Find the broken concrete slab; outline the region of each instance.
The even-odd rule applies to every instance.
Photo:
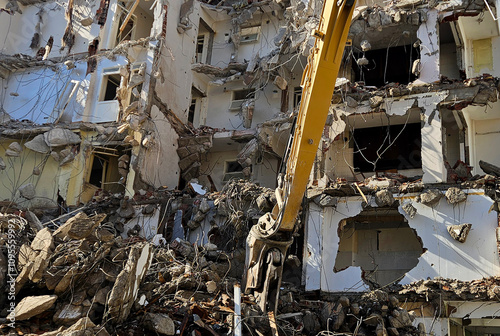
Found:
[[[39,153],[46,154],[50,152],[50,148],[47,144],[45,140],[45,138],[43,134],[39,134],[29,141],[24,144],[25,147],[31,150]]]
[[[42,279],[44,271],[45,271],[48,265],[48,260],[51,254],[54,247],[54,244],[51,232],[48,228],[44,228],[38,232],[31,244],[31,249],[36,253],[30,255],[29,260],[26,264],[25,268],[29,268],[29,272],[28,279],[36,283]]]
[[[338,198],[330,196],[331,195],[322,194],[316,197],[315,197],[313,201],[318,205],[322,207],[332,207],[336,205],[338,201]]]
[[[176,332],[174,323],[172,319],[168,316],[164,314],[160,314],[146,313],[145,320],[146,322],[144,326],[152,332],[162,335],[175,335]]]
[[[12,142],[8,147],[9,150],[19,153],[21,153],[23,149],[22,150],[22,146],[19,143],[15,141],[16,142]]]
[[[73,132],[67,129],[59,128],[55,128],[43,134],[45,141],[49,147],[55,147],[78,144],[82,141],[79,136]]]
[[[125,266],[118,276],[116,280],[109,296],[107,313],[119,323],[125,321],[128,316],[133,305],[137,297],[139,286],[148,271],[153,255],[149,244],[145,243],[137,243],[131,248],[127,262]]]
[[[472,226],[472,224],[468,223],[463,223],[465,224],[452,225],[447,227],[447,229],[452,238],[462,243],[464,243],[465,242],[470,230]]]
[[[451,187],[446,191],[445,196],[449,204],[456,204],[464,201],[467,199],[467,195],[463,191],[456,187]]]
[[[20,195],[26,199],[30,200],[34,198],[35,198],[36,194],[35,187],[32,183],[28,183],[18,188]]]
[[[62,333],[65,335],[77,335],[74,332],[87,330],[88,329],[94,328],[96,325],[87,317],[82,317]]]
[[[94,232],[99,224],[104,220],[107,215],[105,214],[98,214],[89,218],[85,213],[81,212],[73,217],[67,220],[65,224],[58,228],[53,234],[54,236],[58,237],[62,237],[66,236],[72,239],[83,239],[87,237]]]
[[[487,174],[490,174],[500,177],[500,167],[497,166],[489,163],[482,160],[480,160],[479,163],[480,168]]]
[[[43,225],[42,224],[36,215],[32,212],[28,210],[26,211],[25,212],[25,217],[28,222],[28,223],[32,229],[36,232],[37,232],[43,229]]]
[[[45,295],[41,296],[29,296],[24,298],[16,305],[15,312],[15,316],[16,320],[26,320],[43,312],[51,308],[53,304],[54,304],[58,297],[57,295]]]
[[[83,317],[84,311],[83,306],[70,304],[65,304],[55,313],[53,317],[53,321],[58,324],[67,325],[71,325],[73,324]]]

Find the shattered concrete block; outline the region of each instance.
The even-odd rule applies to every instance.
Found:
[[[16,320],[26,320],[43,312],[51,308],[54,303],[58,297],[57,295],[44,295],[42,296],[29,296],[24,298],[16,305],[15,310],[15,316]]]
[[[365,52],[371,50],[371,45],[368,40],[363,40],[362,42],[361,40],[360,46],[363,52]]]
[[[51,147],[56,147],[70,145],[78,144],[82,141],[79,136],[73,132],[69,130],[61,128],[55,128],[43,134],[46,143]]]
[[[445,196],[449,204],[456,204],[464,201],[467,199],[467,195],[463,191],[456,187],[451,187],[446,191]]]
[[[355,108],[358,106],[358,101],[351,97],[352,96],[347,96],[345,99],[345,101],[348,107]]]
[[[390,327],[388,328],[387,329],[388,335],[391,336],[399,336],[399,333],[397,329],[398,328]]]
[[[13,142],[8,146],[8,150],[9,149],[15,152],[20,153],[22,152],[22,146],[17,142]]]
[[[277,86],[278,88],[282,90],[286,90],[286,89],[288,85],[287,80],[280,76],[276,76],[273,82],[273,84]]]
[[[213,294],[217,291],[218,287],[216,282],[211,280],[206,283],[206,285],[208,293]]]
[[[94,297],[94,302],[99,303],[103,305],[105,305],[107,301],[107,298],[108,294],[111,290],[112,289],[108,286],[105,287],[98,290]]]
[[[368,25],[372,28],[376,29],[380,27],[381,25],[381,18],[378,10],[376,10],[369,14],[367,19]]]
[[[137,243],[131,248],[127,262],[124,268],[119,274],[111,291],[108,302],[108,312],[109,316],[115,319],[117,323],[121,323],[126,320],[137,297],[139,286],[148,271],[153,255],[150,248],[150,245],[146,243]]]
[[[462,243],[464,243],[465,242],[470,230],[472,226],[472,224],[468,223],[463,223],[465,224],[452,225],[447,227],[447,229],[452,238]]]
[[[59,155],[60,154],[54,151],[53,150],[50,154],[53,159],[57,162],[59,162],[61,159]]]
[[[308,334],[316,335],[320,332],[321,328],[318,318],[314,313],[308,310],[306,310],[302,318],[304,327],[304,331]]]
[[[206,198],[203,198],[200,204],[199,209],[202,213],[206,214],[210,210],[210,206]]]
[[[29,272],[29,279],[35,283],[39,282],[42,278],[44,272],[48,265],[48,260],[53,251],[54,245],[52,234],[48,228],[44,228],[38,232],[31,244],[31,249],[37,253],[36,255],[31,254],[29,262],[26,264],[31,264]]]
[[[322,207],[333,207],[337,205],[338,199],[329,195],[323,194],[314,198],[314,202],[318,205]]]
[[[433,190],[428,190],[417,197],[417,201],[427,206],[431,207],[437,204],[443,195],[440,190],[436,189],[431,189]]]
[[[375,203],[380,207],[387,206],[391,206],[395,201],[391,191],[386,189],[378,191],[375,195]]]
[[[96,326],[88,317],[83,317],[77,321],[67,329],[65,330],[63,334],[66,335],[73,335],[73,333],[78,331],[82,331],[93,328]]]
[[[365,57],[364,56],[359,58],[356,61],[357,65],[360,66],[367,66],[369,64],[369,60]]]
[[[164,314],[160,314],[146,313],[144,326],[152,332],[162,335],[175,335],[176,332],[174,323],[172,319],[168,316]]]
[[[12,150],[11,149],[7,149],[5,152],[5,155],[8,157],[19,157],[20,155],[20,153]]]
[[[42,224],[36,215],[32,212],[28,210],[26,211],[25,212],[25,217],[28,222],[28,223],[32,229],[36,232],[38,232],[43,229],[43,225]]]
[[[392,19],[391,15],[390,15],[384,11],[380,11],[379,14],[380,14],[381,24],[382,26],[386,26],[392,24]]]
[[[374,96],[369,99],[370,107],[372,108],[376,108],[382,104],[384,100],[384,98],[379,96]]]
[[[376,328],[375,333],[378,336],[388,336],[388,333],[386,329],[383,324],[384,323],[379,323]]]
[[[69,325],[73,324],[83,317],[84,313],[83,308],[84,307],[80,305],[66,304],[56,312],[53,317],[53,321],[58,324]]]
[[[125,197],[124,199],[120,201],[120,206],[117,211],[117,215],[123,218],[128,219],[132,218],[135,214],[135,210],[131,202],[130,202],[128,197]]]
[[[26,199],[30,200],[34,198],[35,198],[36,194],[35,187],[31,182],[20,187],[19,188],[20,195]]]
[[[81,212],[73,217],[67,220],[65,224],[59,227],[52,235],[61,237],[66,236],[72,239],[83,239],[87,237],[95,231],[97,227],[105,218],[107,214],[98,214],[89,218],[85,213]]]
[[[402,206],[402,208],[409,217],[413,219],[415,216],[417,212],[417,209],[413,206],[411,202]]]
[[[283,26],[279,28],[278,31],[273,39],[273,43],[277,46],[281,46],[285,40],[286,38],[287,29],[289,29],[285,26]]]
[[[29,141],[24,144],[25,147],[31,150],[39,153],[46,154],[50,152],[50,148],[45,141],[44,136],[43,134],[39,134]]]

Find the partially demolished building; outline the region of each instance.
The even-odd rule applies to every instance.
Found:
[[[125,0],[71,0],[60,2],[33,0],[0,0],[0,200],[1,212],[36,214],[48,224],[63,223],[69,216],[48,220],[40,209],[52,209],[59,216],[78,209],[104,209],[100,201],[114,199],[121,207],[103,223],[111,224],[113,234],[176,242],[174,250],[186,250],[183,239],[241,253],[248,228],[277,201],[264,187],[274,189],[300,102],[302,77],[321,10],[321,0]],[[348,43],[301,214],[301,226],[291,252],[298,257],[289,261],[302,271],[298,285],[327,301],[378,288],[374,305],[361,313],[344,297],[336,304],[319,305],[324,316],[304,329],[304,335],[327,327],[342,332],[397,334],[419,323],[418,332],[437,335],[500,334],[498,284],[500,265],[499,197],[500,157],[495,144],[500,143],[500,104],[498,100],[500,69],[500,2],[489,0],[463,0],[445,1],[399,0],[395,1],[358,1],[351,26]],[[147,268],[157,269],[169,257],[150,257],[148,248],[135,249],[136,259],[147,250]],[[43,280],[57,288],[54,278],[28,276],[18,288]],[[401,304],[381,293],[380,289],[399,294]],[[61,265],[50,262],[38,271],[54,271]],[[300,307],[312,310],[317,301],[303,300]],[[229,233],[239,237],[221,247]],[[415,312],[410,322],[400,310]],[[111,279],[103,287],[113,294]],[[88,239],[88,235],[67,236],[73,239]],[[121,309],[117,319],[125,320],[130,310],[124,316]],[[297,317],[290,310],[284,320]],[[348,315],[356,316],[358,322],[349,320]]]

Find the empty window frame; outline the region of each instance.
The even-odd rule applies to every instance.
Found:
[[[190,100],[192,101],[191,102],[188,113],[188,122],[191,122],[189,123],[193,124],[196,110],[197,100],[198,99],[194,98]]]
[[[242,105],[246,100],[255,98],[255,90],[253,89],[244,89],[242,90],[237,90],[233,91],[233,94],[231,104],[229,109],[232,110],[241,110]]]
[[[223,182],[226,182],[232,179],[244,179],[245,177],[243,173],[243,167],[240,165],[238,161],[234,160],[235,161],[225,161]]]
[[[293,107],[294,109],[298,108],[301,101],[302,95],[302,89],[299,85],[299,87],[294,87],[293,98]]]
[[[196,63],[202,63],[204,62],[203,53],[204,55],[205,43],[205,35],[200,35],[197,37],[196,52]]]
[[[116,100],[117,96],[117,90],[120,86],[121,81],[121,77],[119,73],[109,73],[114,71],[114,70],[118,71],[118,68],[109,69],[109,71],[105,70],[104,72],[101,93],[99,101],[107,101]]]
[[[92,160],[90,168],[87,174],[87,182],[92,185],[98,188],[112,192],[120,192],[124,190],[124,186],[120,182],[121,177],[118,170],[118,159],[121,153],[119,150],[106,147],[95,147],[92,154],[91,159]]]
[[[196,46],[195,63],[201,63],[210,64],[211,60],[213,43],[215,32],[204,20],[200,19],[200,23]]]
[[[411,45],[400,46],[366,51],[364,55],[369,61],[368,65],[359,67],[356,62],[353,62],[353,68],[355,75],[355,81],[364,81],[365,85],[370,86],[375,86],[379,87],[391,83],[408,84],[417,78],[412,72],[413,62],[419,57],[418,50]],[[362,57],[361,53],[356,57]]]
[[[258,41],[261,31],[261,26],[253,26],[251,27],[241,28],[240,39],[240,43],[253,43]]]
[[[355,129],[352,136],[354,150],[353,161],[356,171],[361,172],[384,171],[395,171],[399,170],[420,168],[422,167],[421,152],[421,127],[420,123],[407,124]]]

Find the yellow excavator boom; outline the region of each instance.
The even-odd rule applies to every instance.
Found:
[[[286,171],[276,190],[277,204],[272,213],[268,213],[259,219],[259,223],[253,226],[247,240],[246,273],[246,293],[254,293],[257,302],[263,311],[269,310],[276,311],[283,265],[287,250],[293,240],[292,235],[296,228],[298,215],[324,128],[335,86],[336,79],[338,74],[356,0],[325,0],[318,28],[314,33],[316,39],[302,78],[302,98],[293,136],[292,144],[286,162]]]

